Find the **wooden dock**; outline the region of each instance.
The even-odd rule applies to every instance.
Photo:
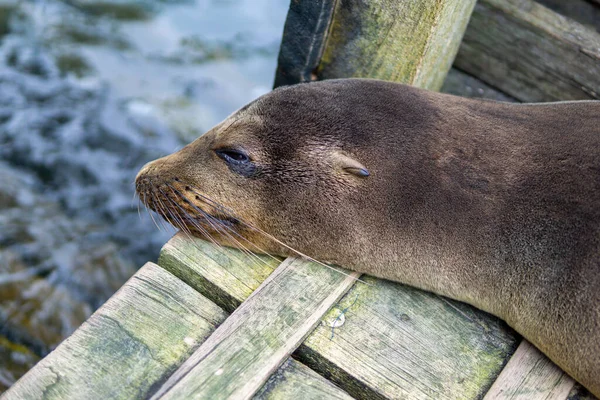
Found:
[[[301,258],[276,259],[261,255],[254,257],[178,233],[163,248],[157,264],[147,263],[73,334],[2,396],[2,400],[23,399],[189,398],[330,399],[595,399],[584,389],[498,319],[465,304],[395,283],[360,275],[341,269],[342,274]],[[600,98],[600,33],[528,0],[449,0],[442,3],[432,0],[376,0],[370,7],[360,0],[326,0],[319,2],[292,2],[281,49],[276,84],[349,76],[372,77],[410,83],[417,86],[459,94],[522,101],[541,101]],[[446,76],[458,51],[454,67]],[[592,6],[600,15],[600,5]]]

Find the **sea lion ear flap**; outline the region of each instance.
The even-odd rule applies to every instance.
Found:
[[[343,171],[354,175],[362,178],[367,177],[371,174],[365,166],[355,159],[337,151],[333,153],[333,161],[335,166]]]

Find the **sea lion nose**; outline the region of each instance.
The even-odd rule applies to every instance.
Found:
[[[135,184],[136,192],[139,194],[143,193],[152,183],[152,181],[156,182],[158,176],[154,176],[157,170],[156,161],[159,160],[155,160],[145,164],[138,173],[135,179]]]

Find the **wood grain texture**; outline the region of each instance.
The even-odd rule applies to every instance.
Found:
[[[291,1],[285,24],[284,31],[278,58],[278,65],[276,70],[274,87],[311,81],[320,61],[324,47],[336,0],[322,0],[318,2],[310,1]]]
[[[449,72],[447,77],[441,90],[441,92],[464,97],[484,99],[507,102],[518,102],[517,100],[494,88],[486,84],[480,80],[453,67]]]
[[[408,1],[384,0],[337,0],[331,17],[331,1],[319,2],[292,2],[291,11],[302,8],[302,13],[289,13],[281,48],[276,85],[296,83],[309,80],[349,77],[376,78],[407,83],[437,91],[441,86],[455,56],[476,0],[430,0]],[[312,29],[307,32],[287,29],[295,21],[304,21],[308,26],[330,26],[325,38],[322,29]],[[301,66],[303,72],[299,74],[292,67],[303,54],[321,55],[320,60],[316,57],[304,57],[311,61]],[[320,21],[320,25],[316,25],[314,21]],[[303,48],[298,48],[298,44],[302,44]]]
[[[165,380],[226,317],[222,310],[171,274],[154,264],[148,262],[112,297],[85,322],[78,330],[11,387],[3,396],[2,400],[23,399],[117,399],[146,398],[156,383]]]
[[[179,231],[169,242],[164,245],[159,257],[158,264],[175,275],[202,294],[209,297],[218,305],[229,313],[233,312],[275,269],[283,259],[275,259],[261,255],[251,257],[235,249],[223,247],[219,248],[203,240],[191,240]]]
[[[287,400],[291,399],[314,400],[330,399],[349,400],[353,398],[342,390],[304,365],[294,359],[288,358],[288,360],[276,371],[256,394],[254,400]]]
[[[181,366],[156,393],[152,398],[177,399],[189,398],[230,399],[244,399],[252,397],[313,329],[320,319],[354,282],[359,274],[353,272],[347,276],[312,262],[288,257],[248,298]]]
[[[331,380],[354,397],[373,398],[412,396],[416,398],[476,398],[482,395],[492,383],[516,347],[519,338],[499,320],[465,305],[398,284],[366,277],[371,286],[358,282],[338,305],[324,318],[329,321],[342,309],[348,308],[343,325],[335,330],[331,339],[331,326],[320,324],[295,354],[298,359]],[[214,276],[228,275],[227,268],[235,270],[238,266],[227,263],[215,264],[211,267],[225,271],[211,271]],[[189,248],[189,239],[180,236],[176,241],[178,247]],[[173,252],[172,246],[165,246],[163,252]],[[302,280],[314,279],[312,273]],[[200,246],[213,246],[207,242]]]
[[[518,339],[500,320],[464,304],[402,285],[369,277],[362,277],[374,286],[356,284],[327,318],[333,318],[340,309],[346,309],[345,324],[334,330],[327,324],[321,325],[310,335],[297,352],[295,357],[358,398],[461,399],[478,399],[486,392],[514,350]]]
[[[480,0],[477,4],[455,61],[455,66],[512,96],[521,101],[534,102],[566,100],[595,99],[600,98],[600,34],[558,14],[531,0]]]
[[[537,0],[535,1],[554,11],[578,22],[600,33],[600,7],[591,0],[571,0],[567,1],[563,0]]]
[[[484,400],[565,400],[575,384],[574,380],[567,375],[527,341],[523,340],[496,381],[485,396]]]

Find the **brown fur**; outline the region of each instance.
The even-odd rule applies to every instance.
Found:
[[[465,99],[381,81],[352,79],[303,84],[276,90],[256,100],[177,153],[149,164],[137,178],[140,192],[169,183],[185,193],[195,189],[236,213],[238,217],[269,233],[298,250],[317,259],[428,290],[472,304],[503,319],[593,393],[600,397],[600,102],[576,102],[530,105],[518,105]],[[235,145],[248,152],[253,162],[252,174],[240,175],[212,150]],[[289,251],[234,220],[232,229],[272,253],[288,255]],[[364,178],[339,167],[336,154],[355,160],[366,167],[371,175]],[[216,215],[220,210],[189,193],[194,205]],[[221,242],[229,245],[228,240],[206,225]]]

